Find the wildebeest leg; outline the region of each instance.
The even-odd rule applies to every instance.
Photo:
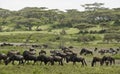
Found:
[[[13,66],[14,65],[14,61],[12,61]]]
[[[20,59],[19,61],[19,64],[18,65],[22,64],[21,63]]]
[[[63,66],[63,64],[62,60],[60,61],[62,66]]]
[[[110,65],[112,65],[112,60],[110,60]]]
[[[21,59],[21,64],[25,65],[24,64],[23,59],[22,61]]]
[[[42,61],[41,60],[40,65],[42,65]]]
[[[81,61],[82,65],[83,67],[84,65],[84,61]]]
[[[106,63],[106,67],[107,65],[108,67],[109,61],[104,62]]]
[[[73,65],[77,64],[75,63],[77,62],[73,61]]]
[[[93,60],[91,64],[92,68],[94,65],[95,61]]]
[[[44,61],[45,66],[47,63],[47,61]]]
[[[35,59],[33,65],[37,62],[36,61]]]
[[[54,61],[51,61],[51,65],[54,65]]]
[[[1,64],[1,60],[0,58],[0,62]]]

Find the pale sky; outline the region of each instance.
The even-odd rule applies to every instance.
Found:
[[[100,3],[98,2],[103,3],[105,3],[105,5],[103,6],[111,8],[116,8],[120,7],[120,0],[0,0],[0,8],[2,8],[12,10],[19,10],[25,7],[48,7],[50,9],[58,9],[62,10],[69,9],[74,9],[83,10],[83,8],[79,5],[83,5],[84,4],[97,2]]]

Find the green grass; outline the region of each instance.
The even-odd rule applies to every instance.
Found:
[[[107,66],[109,67],[105,66],[101,66],[103,67],[98,66],[94,67],[86,66],[88,67],[82,67],[80,66],[82,65],[77,63],[77,65],[67,64],[66,64],[63,66],[61,66],[57,64],[53,66],[47,65],[38,65],[40,64],[36,65],[23,65],[25,66],[21,65],[12,65],[10,64],[6,66],[4,65],[0,65],[0,74],[119,74],[120,72],[120,67],[118,66]]]

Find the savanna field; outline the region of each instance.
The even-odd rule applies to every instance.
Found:
[[[113,8],[111,9],[103,7],[104,3],[94,3],[92,4],[88,4],[82,5],[85,10],[84,11],[80,11],[76,9],[69,9],[65,11],[62,11],[58,9],[49,9],[45,7],[26,7],[22,9],[17,11],[13,11],[5,9],[0,8],[0,60],[1,60],[0,65],[0,74],[120,74],[120,8]],[[23,55],[24,50],[29,50],[30,48],[35,49],[34,53],[37,53],[32,56],[39,56],[39,52],[42,50],[45,51],[47,56],[51,56],[51,51],[59,51],[66,55],[69,54],[60,49],[64,48],[63,47],[69,48],[70,54],[72,53],[72,58],[80,57],[84,58],[87,64],[87,66],[82,66],[82,62],[77,62],[73,66],[73,62],[66,63],[65,59],[64,61],[63,59],[63,65],[58,65],[60,64],[56,61],[54,65],[47,64],[46,66],[43,62],[41,65],[40,61],[38,61],[34,64],[33,65],[34,61],[30,61],[29,63],[20,64],[19,66],[18,61],[15,61],[15,65],[13,65],[11,61],[8,65],[5,65],[7,60],[8,63],[11,56],[7,55],[9,51],[15,52],[19,51],[19,54]],[[101,60],[98,60],[100,61],[96,63],[96,65],[92,67],[91,64],[93,57],[97,57],[101,58],[104,56],[108,56],[112,57],[113,61],[115,58],[115,64],[109,65],[107,67],[108,59],[106,62],[106,66],[105,64],[101,66],[100,65]],[[87,49],[85,54],[83,54],[79,55],[82,49],[83,48]],[[3,59],[1,59],[1,58],[1,54],[5,54],[7,58]],[[25,57],[22,56],[18,57],[24,59],[23,61],[25,61]],[[56,56],[57,55],[52,55],[52,58]],[[61,58],[59,55],[58,62]],[[51,57],[48,58],[50,59],[46,59],[51,61]],[[76,60],[71,59],[74,61]],[[94,49],[97,48],[97,50]],[[13,55],[12,58],[14,58]]]
[[[59,46],[64,44],[66,46],[73,46],[74,48],[75,49],[71,49],[78,54],[79,57],[80,55],[79,53],[82,48],[86,48],[90,50],[92,50],[94,55],[89,55],[89,54],[85,56],[83,54],[82,57],[84,57],[86,60],[87,64],[88,65],[83,67],[81,63],[77,63],[74,66],[72,62],[68,63],[67,64],[65,60],[63,63],[65,64],[63,66],[59,65],[57,64],[59,63],[55,63],[55,65],[51,66],[52,65],[47,65],[41,64],[40,66],[40,62],[38,62],[34,65],[33,66],[33,61],[28,64],[20,65],[18,65],[18,62],[15,62],[15,65],[10,64],[6,65],[2,62],[0,65],[0,74],[119,74],[120,72],[120,53],[111,56],[114,56],[112,57],[116,58],[116,64],[111,66],[105,66],[107,65],[100,66],[99,62],[98,64],[97,62],[96,66],[92,67],[91,66],[92,57],[95,56],[103,57],[99,53],[95,52],[94,53],[94,48],[97,47],[99,49],[105,48],[108,49],[112,47],[115,48],[119,48],[119,44],[117,43],[112,43],[106,44],[108,43],[102,44],[97,44],[98,41],[95,42],[95,41],[88,43],[80,43],[70,39],[67,38],[71,38],[76,36],[74,35],[70,35],[73,37],[69,37],[69,34],[63,36],[62,35],[60,40],[56,40],[56,36],[57,37],[59,36],[51,32],[44,33],[40,32],[6,32],[2,33],[1,31],[0,36],[1,34],[0,38],[2,44],[4,39],[9,43],[13,43],[15,44],[17,43],[25,43],[26,40],[29,36],[29,35],[33,34],[32,35],[30,38],[29,43],[26,43],[28,45],[34,45],[36,44],[41,45],[46,43],[48,46],[48,48],[44,48],[38,47],[35,48],[38,56],[39,51],[41,50],[45,50],[47,53],[47,55],[50,55],[50,50],[60,50],[62,49],[58,48]],[[11,50],[19,50],[21,54],[25,50],[29,50],[29,49],[31,46],[2,46],[0,48],[0,52],[2,53],[6,53]],[[111,55],[111,54],[105,54],[107,55]],[[96,43],[93,43],[94,42]]]

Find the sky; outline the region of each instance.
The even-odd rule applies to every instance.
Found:
[[[80,6],[84,4],[99,2],[97,3],[104,3],[105,4],[104,7],[115,8],[116,8],[120,7],[120,0],[0,0],[0,8],[2,8],[12,10],[19,10],[25,7],[46,7],[50,9],[57,9],[61,10],[72,9],[77,9],[81,11],[85,9]]]

